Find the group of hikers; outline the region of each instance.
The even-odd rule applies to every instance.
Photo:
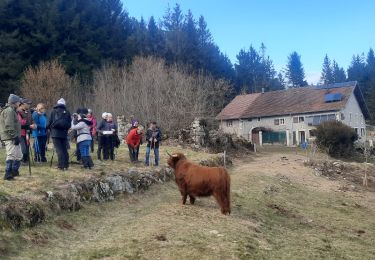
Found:
[[[1,110],[0,117],[0,140],[5,144],[6,152],[6,163],[4,180],[12,180],[19,175],[19,169],[22,163],[25,164],[30,163],[30,155],[33,150],[33,158],[34,162],[47,163],[46,157],[47,143],[51,137],[54,149],[57,155],[57,170],[66,171],[69,167],[69,159],[70,139],[74,139],[76,143],[75,155],[84,168],[91,169],[94,165],[91,155],[94,151],[95,138],[98,144],[97,151],[97,160],[115,160],[115,148],[118,148],[121,142],[118,136],[118,128],[111,113],[104,112],[100,123],[98,124],[92,110],[85,108],[78,108],[76,112],[72,115],[68,110],[64,99],[60,98],[57,103],[53,108],[49,116],[46,115],[46,108],[44,104],[39,102],[33,110],[31,107],[32,101],[26,98],[21,98],[15,94],[10,94],[7,105]],[[152,149],[154,153],[154,165],[158,167],[159,161],[159,146],[162,136],[159,128],[156,122],[151,123],[144,135],[144,127],[140,126],[138,120],[132,119],[131,126],[124,140],[128,145],[130,161],[133,163],[139,162],[139,150],[144,136],[147,143],[145,163],[146,167],[150,165],[150,156]],[[31,147],[31,139],[34,141]]]

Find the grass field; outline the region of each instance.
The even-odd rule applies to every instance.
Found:
[[[52,151],[50,148],[47,154],[48,163],[31,163],[31,177],[29,174],[29,170],[27,165],[21,167],[21,176],[16,179],[16,181],[4,181],[2,177],[0,179],[0,195],[32,195],[30,194],[46,191],[62,184],[76,180],[83,180],[94,176],[98,176],[115,171],[123,171],[130,167],[147,168],[144,166],[145,150],[145,146],[141,146],[139,159],[142,161],[134,165],[130,163],[127,147],[123,145],[118,149],[116,151],[116,161],[100,161],[96,160],[96,152],[93,155],[95,166],[93,170],[85,170],[79,164],[71,163],[69,171],[63,172],[56,169],[57,163],[57,154],[54,155],[53,166],[50,168],[50,163],[52,155]],[[160,156],[161,160],[160,165],[165,165],[167,157],[166,151],[173,152],[179,152],[184,151],[191,159],[198,160],[208,158],[213,155],[206,153],[198,153],[188,149],[183,150],[182,148],[175,147],[161,146],[160,151]],[[0,149],[0,174],[4,175],[5,159],[5,149]],[[69,152],[71,161],[75,162],[74,149],[70,149]]]
[[[3,231],[0,238],[3,244],[2,250],[8,253],[7,257],[13,259],[216,259],[375,259],[375,194],[362,189],[355,192],[339,192],[341,181],[332,181],[314,175],[311,169],[303,166],[304,155],[293,150],[278,150],[272,148],[242,159],[236,159],[230,171],[232,178],[232,215],[223,216],[212,198],[199,199],[195,205],[180,206],[180,196],[174,183],[153,186],[149,191],[121,198],[113,202],[98,204],[88,204],[80,211],[59,216],[38,227],[17,232]],[[188,155],[196,159],[208,154],[194,154],[190,150]]]

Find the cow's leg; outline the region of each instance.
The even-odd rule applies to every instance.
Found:
[[[228,207],[228,203],[226,201],[225,197],[221,194],[218,192],[214,192],[213,195],[215,199],[219,205],[221,210],[221,213],[225,215],[230,214],[230,208]]]
[[[186,194],[182,194],[182,204],[185,205],[186,203],[187,198],[187,194],[185,193]]]
[[[196,198],[193,196],[189,194],[190,204],[193,205],[194,205]]]

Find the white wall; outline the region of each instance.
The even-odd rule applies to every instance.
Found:
[[[342,120],[343,123],[353,128],[357,128],[358,130],[357,132],[360,138],[360,139],[364,139],[366,129],[365,120],[359,105],[356,98],[355,98],[354,94],[352,94],[347,103],[345,108],[341,111],[344,115],[344,120]],[[362,132],[361,131],[362,128]]]

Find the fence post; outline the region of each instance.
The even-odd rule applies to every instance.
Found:
[[[226,167],[226,150],[224,150],[224,156],[223,161],[225,169]]]

